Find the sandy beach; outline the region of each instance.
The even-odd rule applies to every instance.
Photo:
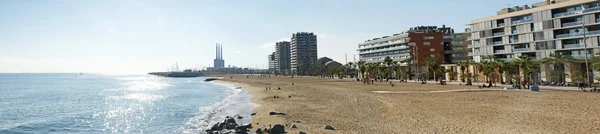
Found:
[[[364,84],[356,81],[321,78],[293,78],[278,76],[262,78],[255,76],[232,75],[223,77],[221,81],[245,88],[252,96],[251,101],[262,105],[254,110],[257,114],[252,118],[253,132],[258,128],[266,127],[270,124],[296,124],[297,128],[284,127],[288,133],[295,134],[300,132],[313,133],[456,133],[600,133],[600,93],[543,90],[539,92],[502,91],[493,88],[479,91],[474,87],[455,85],[418,84],[413,82],[405,83],[395,82],[395,87],[389,86],[387,82],[377,82],[373,85]],[[282,112],[287,115],[268,115],[272,111]],[[326,124],[334,127],[335,131],[323,129]],[[281,98],[273,98],[274,94]],[[271,90],[264,89],[271,86]],[[283,90],[276,90],[279,86]]]

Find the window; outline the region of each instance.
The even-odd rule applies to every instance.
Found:
[[[430,51],[432,51],[432,52],[436,50],[433,48],[431,48]]]
[[[423,45],[429,46],[430,44],[430,42],[423,42]]]
[[[426,39],[424,40],[430,40],[435,38],[432,36],[426,36],[422,38]]]

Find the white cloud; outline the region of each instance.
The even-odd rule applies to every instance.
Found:
[[[262,44],[260,47],[261,48],[274,48],[276,44],[276,42],[286,41],[290,41],[290,38],[282,38],[276,41],[271,42]]]

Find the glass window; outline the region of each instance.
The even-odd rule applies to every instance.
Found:
[[[424,39],[428,40],[433,39],[435,38],[432,36],[425,36]]]
[[[423,45],[429,46],[430,44],[430,42],[423,42]]]
[[[433,48],[431,48],[430,51],[435,51],[435,49]]]

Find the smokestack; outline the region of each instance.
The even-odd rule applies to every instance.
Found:
[[[222,55],[223,57],[222,52],[222,45],[220,45],[220,59],[223,59]]]
[[[220,59],[218,58],[219,56],[219,55],[218,52],[219,54],[218,50],[219,52],[218,47],[218,42],[216,45],[215,58],[216,59]]]

